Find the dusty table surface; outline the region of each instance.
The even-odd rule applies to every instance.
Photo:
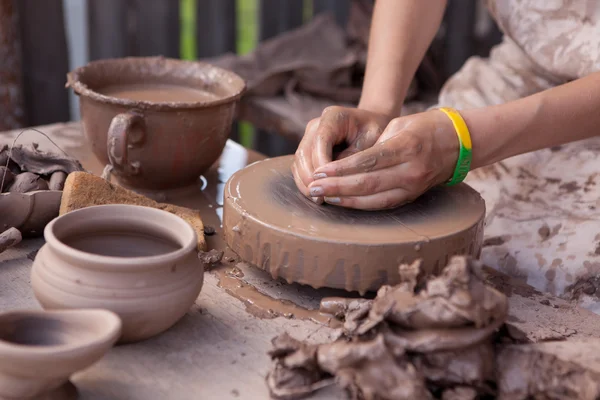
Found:
[[[318,308],[318,301],[327,291],[319,292],[295,285],[285,285],[274,281],[263,273],[237,262],[232,254],[226,253],[227,260],[215,271],[205,274],[205,283],[200,295],[186,316],[172,328],[162,335],[137,344],[119,346],[113,349],[98,363],[75,376],[73,380],[80,390],[80,399],[178,399],[265,399],[269,397],[264,379],[270,365],[268,354],[273,337],[287,330],[300,339],[326,340],[333,331],[322,323],[309,320],[311,314],[302,308]],[[203,223],[216,229],[215,235],[207,237],[208,248],[225,248],[220,229],[221,200],[224,183],[233,172],[264,157],[229,141],[219,163],[206,174],[206,188],[192,196],[168,201],[202,210]],[[42,238],[25,240],[18,246],[0,254],[0,311],[12,309],[40,308],[33,295],[30,285],[30,272],[34,256],[44,242]],[[52,138],[68,154],[79,159],[88,171],[100,174],[103,167],[88,149],[79,124],[70,123],[36,127]],[[19,138],[19,144],[39,143],[40,149],[55,151],[49,141],[33,131],[28,131]],[[0,144],[10,143],[19,131],[0,133]],[[315,398],[336,398],[341,396],[340,392],[328,391]],[[290,300],[281,304],[273,298]],[[264,297],[259,291],[270,294]]]
[[[155,338],[136,344],[119,346],[113,349],[98,363],[74,377],[82,399],[265,399],[269,396],[263,380],[271,364],[266,352],[271,348],[270,339],[286,330],[297,338],[326,342],[334,333],[323,316],[309,310],[316,309],[321,298],[330,295],[340,295],[340,291],[320,290],[275,281],[261,271],[238,262],[233,254],[226,252],[226,259],[218,268],[205,275],[205,284],[199,297],[186,316],[170,330]],[[600,201],[595,184],[594,160],[600,145],[598,140],[595,145],[575,144],[563,153],[549,150],[515,159],[475,172],[468,181],[482,193],[488,208],[486,232],[487,244],[481,257],[490,266],[517,276],[516,282],[500,281],[497,286],[506,288],[511,309],[509,320],[537,339],[587,337],[597,335],[600,317],[567,302],[532,291],[524,282],[530,282],[542,290],[559,288],[546,285],[553,271],[560,278],[579,271],[592,286],[600,264],[596,249],[598,238],[592,229],[597,219],[596,203]],[[220,161],[206,175],[206,187],[191,196],[168,200],[174,203],[200,209],[205,223],[215,228],[215,235],[207,237],[208,248],[224,249],[220,221],[224,183],[233,172],[264,157],[229,141]],[[30,269],[36,253],[43,244],[43,239],[30,239],[0,254],[0,311],[11,309],[39,308],[30,287]],[[39,127],[70,155],[79,159],[87,170],[99,174],[103,167],[88,150],[79,123],[70,123]],[[17,143],[23,144],[38,142],[42,150],[52,150],[52,145],[38,134],[28,130]],[[329,390],[318,394],[315,398],[345,398],[339,391]],[[0,144],[11,142],[18,131],[0,133]],[[586,296],[593,298],[594,292],[588,287]]]

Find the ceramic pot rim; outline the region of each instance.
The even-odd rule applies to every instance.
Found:
[[[103,103],[140,109],[167,111],[175,111],[185,109],[206,108],[234,102],[240,98],[245,93],[247,86],[245,81],[236,73],[214,65],[199,61],[189,61],[162,57],[130,57],[96,60],[78,68],[68,73],[66,87],[71,87],[77,95],[88,97],[92,99]],[[92,89],[81,80],[88,70],[96,68],[101,65],[120,64],[122,63],[151,64],[156,64],[180,66],[196,66],[199,70],[203,68],[209,70],[218,71],[223,77],[227,77],[236,82],[236,89],[230,95],[214,100],[191,102],[173,102],[157,103],[119,98],[104,95]]]
[[[48,356],[57,357],[67,357],[71,359],[78,357],[74,353],[79,351],[82,347],[88,347],[96,345],[100,346],[106,343],[115,343],[121,335],[122,325],[122,320],[117,314],[110,310],[98,308],[89,308],[87,309],[40,310],[12,310],[0,313],[0,319],[2,316],[15,315],[24,317],[53,319],[53,317],[59,318],[63,316],[67,317],[80,315],[101,318],[108,324],[109,329],[99,334],[92,340],[53,345],[32,345],[13,343],[0,338],[0,352],[7,356],[19,357],[21,359],[40,359]]]
[[[77,261],[79,266],[85,268],[85,265],[96,266],[101,265],[103,269],[124,271],[134,269],[147,269],[153,266],[176,262],[197,249],[197,235],[193,228],[184,220],[178,216],[166,211],[153,208],[135,205],[110,204],[93,206],[72,211],[56,218],[46,225],[44,232],[44,237],[51,250]],[[135,257],[123,257],[100,255],[78,250],[66,244],[55,235],[54,230],[55,225],[61,221],[70,219],[90,213],[94,213],[101,209],[105,211],[108,217],[117,210],[128,210],[132,212],[144,213],[150,221],[157,217],[168,219],[178,226],[178,239],[182,244],[178,243],[181,247],[173,251],[159,255]],[[82,224],[87,223],[83,217]]]

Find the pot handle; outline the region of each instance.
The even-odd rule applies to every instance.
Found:
[[[109,161],[117,173],[124,175],[137,175],[140,171],[140,165],[139,161],[132,161],[129,159],[128,150],[142,145],[145,139],[145,124],[143,115],[133,110],[116,115],[112,120],[108,130],[108,143],[107,145]]]

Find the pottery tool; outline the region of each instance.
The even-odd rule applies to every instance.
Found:
[[[74,172],[69,175],[65,183],[60,208],[60,214],[62,215],[71,211],[95,205],[118,204],[122,204],[137,205],[165,210],[179,216],[189,223],[197,233],[198,241],[198,250],[206,250],[206,245],[204,231],[204,226],[199,211],[168,204],[159,203],[144,196],[133,192],[122,187],[112,184],[106,180],[92,174],[83,172]]]
[[[330,287],[362,292],[376,290],[383,284],[395,284],[399,282],[398,265],[422,259],[422,270],[428,273],[439,273],[452,255],[471,255],[477,257],[481,249],[485,211],[484,201],[477,192],[465,184],[448,187],[434,188],[412,203],[392,210],[374,211],[360,211],[328,205],[318,205],[307,199],[297,190],[290,169],[294,156],[286,156],[261,161],[235,173],[226,184],[224,199],[224,231],[227,244],[244,260],[267,271],[274,277],[315,287]]]

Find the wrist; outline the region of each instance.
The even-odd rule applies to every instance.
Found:
[[[435,139],[438,150],[440,165],[437,181],[437,184],[443,184],[449,182],[453,176],[459,159],[461,145],[452,121],[445,113],[439,110],[428,111],[435,114],[436,124]]]
[[[387,116],[390,120],[397,117],[401,115],[402,106],[403,102],[393,101],[384,101],[386,102],[378,101],[370,101],[368,98],[362,97],[357,107],[359,109],[379,114],[383,116]]]

